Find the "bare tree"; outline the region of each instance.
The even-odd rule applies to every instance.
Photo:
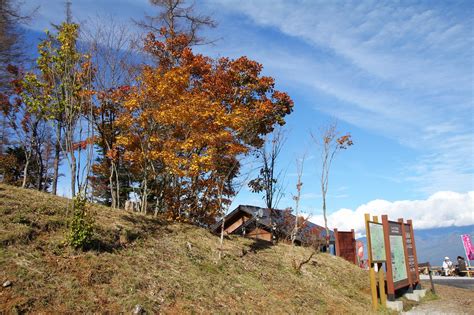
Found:
[[[188,39],[188,43],[185,45],[199,45],[212,43],[212,41],[207,41],[202,37],[198,35],[202,28],[209,27],[214,28],[217,24],[208,16],[197,14],[194,5],[195,4],[187,5],[185,0],[148,0],[152,5],[157,6],[160,10],[156,16],[145,16],[145,20],[136,22],[140,26],[154,33],[160,33],[163,26],[170,30],[168,36],[173,37],[178,34],[185,34]]]
[[[117,97],[117,93],[131,85],[137,69],[135,60],[138,55],[136,42],[137,38],[128,25],[117,22],[113,17],[98,17],[88,22],[87,27],[82,34],[84,39],[89,45],[88,49],[91,53],[93,62],[96,66],[94,88],[100,95],[95,103],[94,109],[92,113],[92,122],[99,137],[97,142],[109,164],[109,186],[111,198],[111,207],[117,209],[120,205],[120,188],[119,167],[118,163],[120,159],[119,152],[112,151],[120,131],[114,124],[123,102],[123,98]]]
[[[277,161],[285,142],[285,134],[281,128],[276,128],[269,138],[268,136],[265,143],[257,152],[257,157],[260,161],[260,168],[258,177],[250,181],[248,185],[254,193],[258,193],[263,192],[266,206],[270,211],[278,206],[279,202],[283,196],[283,189],[282,182],[284,175],[282,170],[278,171],[277,168]]]
[[[319,134],[310,133],[313,140],[319,148],[321,155],[321,173],[320,180],[322,199],[323,214],[326,234],[326,248],[329,248],[329,231],[327,223],[327,204],[326,200],[329,182],[329,176],[333,160],[339,151],[344,150],[353,145],[352,136],[348,133],[341,136],[337,128],[337,123],[333,122],[321,129]]]
[[[291,234],[292,235],[291,239],[293,246],[295,243],[295,241],[298,234],[299,226],[298,218],[299,214],[299,207],[301,195],[301,191],[303,183],[301,181],[302,176],[303,172],[304,163],[305,159],[305,155],[303,155],[303,157],[299,159],[296,159],[297,175],[297,183],[296,187],[297,189],[297,193],[293,198],[295,202],[295,219],[294,226],[293,230]]]

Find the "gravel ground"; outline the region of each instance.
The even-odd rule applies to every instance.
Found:
[[[415,315],[428,314],[474,314],[474,290],[460,288],[436,284],[435,285],[435,289],[439,298],[438,300],[428,301],[420,305],[403,314],[411,314]],[[422,281],[423,288],[430,288],[430,282]]]

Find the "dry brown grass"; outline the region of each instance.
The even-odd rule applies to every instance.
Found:
[[[301,261],[310,255],[309,249],[282,244],[270,247],[256,245],[252,240],[234,237],[225,240],[225,254],[222,261],[218,261],[218,238],[206,230],[185,224],[167,224],[157,219],[100,206],[92,206],[96,218],[97,232],[94,248],[86,252],[74,251],[64,244],[67,231],[67,199],[0,184],[0,281],[10,280],[14,284],[8,288],[0,288],[0,312],[111,312],[130,312],[136,304],[141,304],[148,313],[299,313],[306,314],[323,313],[338,314],[371,312],[368,278],[365,272],[339,258],[319,253],[297,273],[292,267],[294,259]]]

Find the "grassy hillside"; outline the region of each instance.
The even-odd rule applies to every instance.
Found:
[[[163,312],[168,313],[223,313],[248,312],[279,313],[364,313],[370,311],[370,300],[368,278],[365,272],[339,258],[319,253],[297,273],[292,266],[293,259],[300,261],[309,256],[310,250],[283,245],[263,247],[248,239],[233,237],[225,240],[225,255],[223,261],[218,261],[218,238],[206,230],[185,224],[168,224],[157,219],[100,206],[90,206],[96,217],[96,234],[93,248],[85,252],[73,250],[64,244],[67,235],[68,199],[0,184],[0,282],[11,280],[12,286],[0,289],[0,313],[19,312],[131,312],[136,304],[140,304],[149,313]]]

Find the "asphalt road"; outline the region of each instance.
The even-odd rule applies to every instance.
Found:
[[[474,277],[468,278],[470,277],[451,277],[437,276],[433,276],[433,282],[436,284],[451,286],[461,288],[472,290],[474,291]],[[422,280],[429,281],[429,276],[424,275],[420,275],[420,279]]]

